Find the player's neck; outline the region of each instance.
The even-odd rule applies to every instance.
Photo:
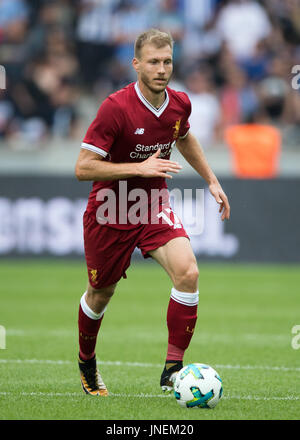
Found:
[[[142,81],[138,81],[138,86],[140,91],[144,97],[152,106],[156,108],[160,108],[164,102],[166,98],[166,93],[164,89],[162,92],[156,93],[152,92]]]

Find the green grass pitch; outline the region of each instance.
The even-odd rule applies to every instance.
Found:
[[[79,300],[86,286],[86,270],[84,261],[18,261],[1,261],[0,270],[0,324],[6,328],[6,348],[0,350],[0,419],[60,419],[138,420],[271,419],[300,419],[300,351],[292,347],[292,328],[300,323],[299,266],[220,264],[199,264],[200,272],[199,288],[200,296],[197,327],[190,346],[185,355],[185,363],[200,362],[209,364],[217,370],[223,380],[224,396],[215,409],[185,409],[180,407],[173,396],[164,397],[159,386],[159,380],[165,358],[167,338],[166,311],[172,286],[165,272],[154,262],[133,262],[127,274],[129,279],[121,281],[105,315],[97,345],[97,356],[101,373],[111,394],[108,398],[89,397],[81,391],[77,361],[78,346],[77,329],[77,316]]]

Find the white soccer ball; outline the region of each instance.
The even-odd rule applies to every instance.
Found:
[[[190,408],[214,408],[222,397],[223,390],[221,377],[219,375],[211,366],[205,364],[193,363],[183,367],[177,374],[174,385],[174,394],[177,401],[180,406]]]

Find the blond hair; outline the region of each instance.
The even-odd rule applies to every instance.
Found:
[[[142,47],[146,44],[152,44],[156,46],[156,48],[162,48],[168,44],[173,51],[173,39],[170,33],[161,31],[153,28],[149,30],[140,34],[137,38],[135,42],[134,49],[134,56],[139,59],[141,55],[141,51]]]

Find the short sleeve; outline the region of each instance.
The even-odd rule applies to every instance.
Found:
[[[81,147],[99,154],[104,157],[106,157],[115,141],[121,132],[122,113],[120,107],[110,98],[105,99],[99,109],[95,118],[89,127],[81,145]]]
[[[184,111],[185,109],[183,120],[182,118],[182,123],[180,127],[179,135],[179,139],[184,139],[187,135],[189,131],[190,127],[189,119],[191,112],[191,103],[189,98],[187,94],[183,92],[182,93],[184,101],[184,106],[183,104]]]

